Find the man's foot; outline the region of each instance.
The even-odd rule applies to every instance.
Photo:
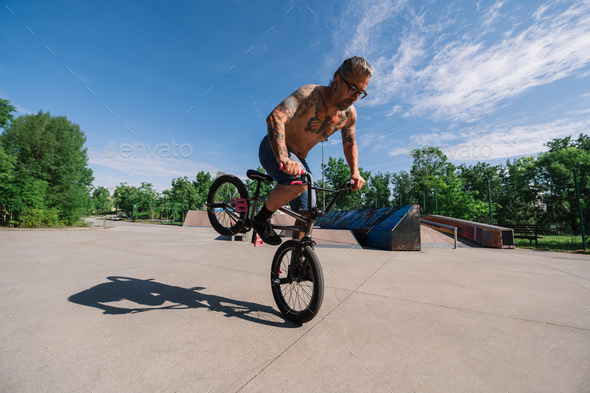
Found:
[[[264,243],[271,245],[277,246],[282,243],[282,239],[276,233],[273,229],[271,224],[270,219],[260,223],[255,218],[252,222],[252,227],[256,232],[260,236]]]

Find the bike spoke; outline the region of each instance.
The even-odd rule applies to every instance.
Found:
[[[297,282],[295,281],[289,284],[287,283],[280,285],[280,289],[287,306],[291,311],[300,312],[308,308],[313,296],[313,284],[306,282]],[[292,251],[284,254],[280,264],[281,275],[278,278],[285,278],[288,274],[289,265],[291,262]],[[302,278],[298,277],[299,281]]]

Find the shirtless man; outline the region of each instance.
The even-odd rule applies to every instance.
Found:
[[[353,105],[356,100],[366,96],[366,89],[373,74],[372,68],[364,58],[355,56],[344,61],[335,73],[329,86],[306,85],[297,90],[276,107],[267,118],[268,134],[261,142],[259,156],[262,165],[267,172],[278,184],[270,194],[265,204],[252,222],[252,226],[266,244],[279,245],[282,239],[271,228],[270,217],[278,208],[289,202],[292,210],[308,217],[308,206],[307,186],[298,184],[291,185],[291,181],[298,180],[303,166],[307,172],[311,172],[305,160],[310,150],[317,144],[337,131],[341,129],[344,154],[350,169],[355,191],[362,188],[365,183],[358,170],[358,150],[355,137],[356,110]],[[283,170],[278,169],[282,163]],[[297,237],[304,235],[300,232]]]

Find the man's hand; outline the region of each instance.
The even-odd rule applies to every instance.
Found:
[[[351,175],[351,178],[354,182],[353,186],[353,190],[358,190],[362,188],[365,184],[366,183],[364,178],[359,174],[355,174]]]
[[[301,163],[296,161],[291,160],[287,158],[283,159],[281,159],[279,163],[279,167],[282,163],[283,167],[282,170],[286,173],[296,177],[300,175],[302,170]]]

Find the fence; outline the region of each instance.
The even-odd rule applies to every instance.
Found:
[[[584,239],[581,228],[576,232],[565,229],[556,224],[550,225],[547,228],[542,225],[535,225],[523,224],[521,225],[503,225],[509,228],[513,228],[515,232],[515,243],[517,247],[525,248],[540,249],[552,251],[574,251],[579,252],[584,251],[584,240],[586,240],[586,249],[588,249],[588,239]]]
[[[584,221],[584,214],[580,196],[580,191],[578,183],[578,178],[576,169],[572,169],[577,200],[578,211],[576,214],[579,220],[579,227],[575,227],[575,231],[569,230],[570,226],[564,223],[557,223],[547,224],[547,222],[539,222],[535,225],[526,224],[514,225],[502,224],[501,226],[515,229],[515,244],[517,247],[564,251],[578,251],[587,252],[590,247],[589,239],[586,237]],[[492,207],[492,194],[489,179],[487,182],[490,224],[494,226],[494,213]],[[426,194],[423,190],[422,195],[422,214],[427,215]],[[434,196],[434,208],[437,216],[438,214],[438,195],[435,187],[433,194]],[[533,247],[533,240],[535,244]]]
[[[183,223],[189,208],[189,203],[178,203],[170,202],[154,206],[150,208],[141,210],[137,208],[134,208],[131,215],[127,216],[127,219],[135,221],[162,222],[160,223]]]

